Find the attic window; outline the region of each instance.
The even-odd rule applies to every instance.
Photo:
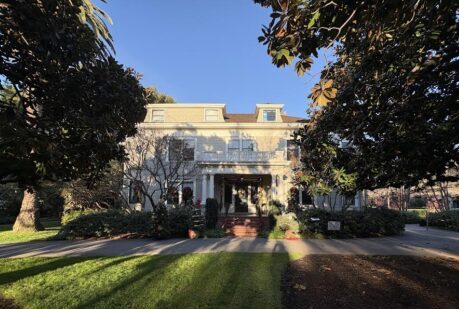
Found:
[[[274,110],[263,110],[263,121],[267,122],[271,122],[276,120],[276,111]]]
[[[216,109],[206,109],[205,112],[205,121],[217,121],[218,119],[218,110]]]

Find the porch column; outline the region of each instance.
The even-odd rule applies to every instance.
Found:
[[[232,186],[232,199],[231,204],[229,208],[228,213],[234,213],[235,211],[235,200],[236,188],[234,183]]]
[[[207,196],[207,174],[203,174],[202,177],[202,188],[201,203],[203,206],[206,202]]]
[[[179,187],[178,195],[178,199],[179,205],[182,203],[182,199],[183,199],[182,195],[183,191],[183,185],[182,183]]]
[[[276,198],[276,189],[277,191],[276,182],[276,175],[271,175],[272,179],[271,192],[272,197],[271,197],[274,201]]]
[[[210,198],[214,198],[215,194],[214,196],[214,174],[212,174],[208,175],[210,176],[209,183],[209,192],[208,197]]]
[[[225,211],[225,206],[226,208],[225,199],[225,183],[224,178],[222,179],[221,188],[222,196],[220,197],[222,197],[221,202],[222,208],[221,206],[221,211],[224,215]]]

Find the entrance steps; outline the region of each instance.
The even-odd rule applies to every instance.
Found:
[[[217,224],[218,227],[222,228],[227,236],[242,237],[257,237],[264,227],[268,227],[268,218],[248,215],[229,215],[225,217],[219,217]]]

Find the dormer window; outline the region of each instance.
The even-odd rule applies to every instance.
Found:
[[[155,110],[152,110],[152,122],[164,122],[164,114],[165,116],[164,110],[160,110],[159,109]]]
[[[276,110],[263,110],[263,121],[267,122],[271,122],[276,121]]]
[[[218,109],[206,109],[205,112],[205,121],[218,121]]]

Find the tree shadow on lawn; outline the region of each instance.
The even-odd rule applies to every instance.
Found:
[[[267,303],[280,307],[280,278],[282,270],[288,263],[288,254],[228,253],[211,254],[176,255],[144,257],[146,260],[137,266],[135,273],[126,277],[118,282],[107,291],[90,298],[78,305],[78,308],[127,308],[167,308],[204,307],[214,308],[218,307],[231,308],[258,308]]]
[[[57,258],[39,258],[39,264],[33,265],[35,266],[15,270],[10,272],[0,273],[0,285],[6,284],[13,283],[22,279],[35,276],[45,272],[54,271],[64,267],[71,266],[86,260],[85,258],[74,257],[65,259]],[[5,260],[0,263],[8,263],[15,260]]]
[[[459,278],[459,266],[456,262],[435,258],[427,258],[404,256],[353,256],[331,255],[312,255],[291,263],[284,274],[282,283],[283,305],[288,308],[302,308],[306,307],[323,308],[339,307],[350,308],[459,308],[459,296],[457,292],[457,278]]]

